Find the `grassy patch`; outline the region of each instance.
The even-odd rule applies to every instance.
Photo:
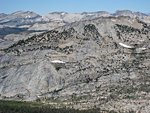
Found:
[[[97,109],[83,110],[78,110],[66,108],[58,108],[60,109],[52,107],[49,105],[45,105],[41,103],[33,102],[24,102],[12,101],[8,101],[0,100],[0,113],[116,113],[111,111],[110,112],[104,111],[99,110],[101,109]]]

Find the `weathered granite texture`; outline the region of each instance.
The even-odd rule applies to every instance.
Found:
[[[82,109],[93,108],[97,107],[103,109],[128,112],[131,111],[138,111],[143,113],[149,111],[150,105],[150,39],[150,26],[147,24],[137,19],[133,19],[129,17],[103,17],[92,20],[77,22],[43,33],[18,42],[8,47],[1,49],[0,54],[0,97],[3,99],[7,99],[31,101],[42,101],[51,104],[55,104],[59,107],[64,106]],[[55,65],[50,61],[59,60],[65,62],[65,65]],[[133,47],[129,49],[118,44],[122,43]],[[140,49],[145,48],[147,49]]]

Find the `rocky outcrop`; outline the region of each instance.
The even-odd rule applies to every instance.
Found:
[[[133,12],[129,10],[117,10],[116,13],[112,14],[109,13],[105,11],[91,12],[76,13],[70,14],[66,12],[54,12],[47,14],[43,16],[37,14],[33,12],[27,11],[19,11],[11,14],[7,14],[1,13],[0,16],[0,25],[10,27],[24,27],[28,28],[32,26],[32,25],[38,29],[38,26],[39,25],[39,26],[45,24],[45,27],[47,23],[50,24],[54,23],[54,26],[56,23],[61,24],[66,24],[74,22],[83,20],[87,20],[96,18],[101,17],[118,16],[130,16],[131,18],[135,18],[137,17],[143,21],[146,22],[150,23],[149,19],[150,17],[149,15],[139,12]],[[42,30],[45,30],[44,26]],[[50,28],[52,27],[47,27]],[[35,23],[36,25],[34,25]]]
[[[105,17],[111,16],[112,15],[107,12],[103,11],[98,11],[100,12],[93,12],[89,13],[91,12],[87,12],[79,13],[71,14],[64,12],[56,12],[50,13],[46,15],[43,16],[43,19],[48,20],[50,20],[56,22],[60,22],[69,23],[78,21],[85,20],[93,19],[95,18],[104,16]]]
[[[27,100],[42,101],[50,104],[54,104],[59,107],[65,106],[68,107],[72,107],[81,109],[88,108],[98,108],[110,110],[127,112],[134,111],[145,112],[150,110],[149,101],[150,91],[149,87],[150,83],[150,55],[149,51],[150,47],[150,26],[143,22],[137,19],[133,19],[129,17],[102,17],[96,19],[77,22],[37,35],[24,40],[21,40],[14,44],[6,48],[1,49],[0,54],[0,95],[1,99]],[[59,63],[51,61],[59,61],[63,62],[63,65]],[[128,48],[120,45],[126,45],[133,48]]]
[[[25,12],[23,11],[19,11],[17,12],[3,16],[0,17],[0,25],[2,25],[14,27],[26,25],[32,24],[37,22],[41,22],[41,18],[43,18],[41,16],[33,12],[28,12],[30,11]]]
[[[56,12],[50,13],[46,15],[42,16],[37,14],[33,12],[27,11],[20,11],[10,14],[5,14],[1,13],[0,16],[0,47],[4,48],[4,47],[8,46],[7,47],[15,43],[15,42],[19,40],[26,39],[23,37],[30,37],[46,31],[51,30],[64,25],[74,22],[86,20],[89,20],[100,17],[121,16],[129,16],[134,19],[134,18],[138,18],[143,21],[149,23],[150,17],[150,16],[139,12],[134,12],[127,10],[123,10],[119,11],[115,11],[117,12],[115,14],[111,14],[105,11],[93,12],[87,12],[71,14],[64,12]]]
[[[118,16],[128,16],[132,18],[138,18],[143,21],[149,23],[150,23],[149,19],[150,21],[150,16],[146,14],[139,12],[133,12],[129,10],[117,10],[115,14],[113,15]]]

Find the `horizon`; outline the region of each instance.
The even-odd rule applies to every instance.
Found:
[[[138,12],[143,13],[143,12],[138,11],[134,11],[126,9],[122,10],[117,10],[114,12],[110,13],[112,12],[104,11],[96,11],[92,12],[88,11],[90,12],[87,12],[83,11],[85,12],[75,13],[71,13],[63,11],[55,11],[47,13],[47,14],[56,13],[61,13],[62,12],[70,14],[75,14],[86,13],[90,13],[103,12],[109,12],[107,13],[112,14],[116,13],[116,11],[126,11],[130,11],[134,13],[134,12]],[[19,10],[11,13],[2,13],[4,12],[0,13],[1,14],[9,14],[7,15],[12,14],[18,12],[24,11],[22,12],[29,12],[27,11],[35,13],[39,15],[44,16],[36,12],[27,10]],[[145,14],[149,15],[150,13],[144,13]],[[45,13],[45,15],[46,15],[46,14]]]
[[[111,13],[111,14],[116,12],[116,10],[129,10],[133,12],[141,12],[146,14],[150,14],[150,10],[149,6],[150,2],[149,0],[127,0],[123,1],[119,0],[111,0],[113,1],[107,0],[81,0],[83,1],[78,0],[74,1],[68,0],[31,0],[21,0],[23,1],[17,0],[3,0],[1,1],[0,2],[1,6],[0,9],[0,13],[11,14],[15,12],[23,10],[24,11],[29,11],[34,12],[40,15],[43,15],[54,12],[60,12],[75,13],[92,12],[105,11]]]

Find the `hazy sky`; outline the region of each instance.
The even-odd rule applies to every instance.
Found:
[[[33,11],[37,13],[43,15],[52,12],[59,11],[63,11],[71,13],[92,12],[99,11],[107,11],[111,13],[113,13],[117,10],[121,10],[126,9],[133,11],[139,11],[145,13],[150,13],[150,0],[0,0],[0,13],[5,13],[9,14],[20,10],[29,11]]]

